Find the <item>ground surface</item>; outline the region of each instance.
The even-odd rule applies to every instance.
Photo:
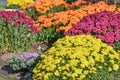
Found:
[[[0,56],[0,78],[3,78],[4,80],[31,80],[31,73],[27,72],[28,71],[23,71],[17,72],[13,71],[9,65],[10,58],[14,57],[15,56],[19,55],[20,54],[12,53],[5,53],[7,54],[2,54],[4,55]],[[38,43],[34,45],[33,46],[30,50],[27,50],[29,51],[24,53],[32,52],[36,52],[38,50],[38,46],[43,53],[46,49],[47,51],[47,47],[48,48],[46,43]],[[28,78],[29,76],[29,79]]]
[[[9,59],[13,57],[14,56],[16,56],[16,54],[12,53],[8,54],[5,54],[1,56],[0,57],[0,77],[4,78],[6,80],[19,80],[20,77],[18,73],[14,74],[12,74],[12,69],[8,66],[9,62]]]
[[[3,10],[6,4],[6,0],[0,0],[0,10]]]
[[[26,71],[16,72],[13,71],[9,65],[10,58],[11,58],[18,55],[19,54],[13,53],[5,53],[7,54],[0,55],[0,80],[1,80],[2,77],[3,79],[4,80],[31,80],[31,78],[29,79],[26,77],[32,77],[30,76],[31,74]],[[34,45],[33,46],[30,50],[27,51],[30,52],[35,52],[38,50],[38,46],[40,48],[39,51],[40,49],[43,53],[46,49],[47,51],[47,47],[48,48],[46,43],[38,43]],[[0,0],[0,11],[5,9],[6,1],[7,0]]]

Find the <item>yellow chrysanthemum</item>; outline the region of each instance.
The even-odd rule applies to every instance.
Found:
[[[41,56],[42,60],[37,64],[33,71],[33,80],[39,80],[39,77],[43,77],[42,78],[41,80],[42,80],[49,79],[47,80],[52,79],[58,79],[62,80],[67,79],[77,80],[81,80],[91,75],[88,74],[96,74],[98,69],[99,70],[104,69],[104,66],[106,69],[106,65],[108,70],[108,71],[117,70],[119,69],[119,65],[120,57],[119,59],[120,54],[114,51],[112,47],[108,46],[99,39],[95,38],[90,35],[78,35],[76,36],[70,36],[72,37],[67,36],[64,38],[60,39],[52,45],[52,47],[47,51],[43,54]],[[50,74],[48,79],[48,76],[44,76],[48,73]],[[88,43],[90,44],[87,44]]]
[[[21,6],[25,5],[29,3],[33,3],[35,1],[31,0],[7,0],[7,6],[12,5],[17,5]]]

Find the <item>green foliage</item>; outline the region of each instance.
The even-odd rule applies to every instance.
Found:
[[[113,5],[115,0],[110,0],[106,2],[110,5]]]
[[[0,80],[4,80],[4,79],[0,77]]]
[[[77,0],[64,0],[68,3],[71,4],[75,1]]]
[[[83,79],[85,80],[120,80],[120,70],[116,71],[109,72],[104,70],[98,70],[96,74],[90,74],[92,75],[88,78]]]
[[[27,51],[32,45],[35,41],[37,36],[36,32],[31,28],[35,28],[35,26],[33,26],[33,22],[32,19],[25,17],[25,15],[21,13],[14,11],[2,11],[4,12],[0,12],[0,13],[2,16],[2,18],[0,20],[0,51],[1,53],[10,52],[20,52]]]
[[[37,20],[38,17],[42,15],[42,14],[37,11],[36,11],[35,7],[28,7],[30,8],[26,8],[24,11],[25,14],[30,17],[34,20]]]
[[[23,68],[26,68],[27,66],[26,64],[25,66],[24,60],[23,60],[18,57],[15,57],[10,60],[10,64],[9,64],[12,68],[14,70],[19,70]]]
[[[6,9],[20,9],[20,6],[18,5],[12,4],[8,6],[6,6]]]
[[[28,30],[29,29],[25,29],[25,25],[20,25],[22,26],[18,27],[8,24],[6,25],[5,23],[5,26],[0,20],[0,24],[2,24],[4,25],[0,25],[0,29],[1,33],[0,34],[0,43],[1,41],[0,46],[0,50],[4,52],[8,51],[9,52],[19,52],[28,50],[31,46],[31,43],[32,45],[35,40],[36,35],[35,37],[35,35],[31,35]]]
[[[56,32],[56,27],[54,25],[53,27],[47,28],[42,28],[41,32],[38,34],[38,39],[36,40],[40,41],[44,41],[53,42],[57,40],[59,38],[63,37],[63,31],[59,32],[60,33]]]
[[[120,3],[117,3],[116,5],[119,9],[120,7]]]
[[[88,5],[88,3],[86,4],[80,4],[77,6],[75,6],[71,9],[75,10],[81,8],[83,6]]]
[[[114,42],[114,49],[117,50],[115,51],[120,50],[120,42],[116,42],[115,44]]]
[[[24,69],[28,69],[26,70],[32,71],[34,63],[36,62],[36,58],[22,59],[18,57],[15,57],[10,60],[10,64],[9,64],[12,68],[13,70],[18,71]]]
[[[36,53],[30,53],[28,55],[27,54],[20,54],[24,56],[17,56],[10,59],[9,65],[12,67],[13,70],[15,70],[15,71],[19,71],[19,70],[26,69],[26,70],[32,71],[37,62],[40,60],[38,58],[39,56],[36,56]],[[40,54],[38,53],[38,55]],[[30,54],[32,54],[31,56]],[[34,56],[32,56],[33,54]],[[35,54],[35,55],[34,54]]]
[[[66,6],[60,5],[59,6],[55,6],[46,12],[45,14],[53,13],[56,12],[64,11],[68,10],[64,7]]]
[[[30,16],[33,20],[37,20],[38,17],[44,15],[48,15],[50,13],[58,12],[68,10],[64,7],[66,6],[60,5],[59,6],[55,6],[49,10],[47,11],[45,12],[47,13],[41,13],[37,11],[36,11],[35,7],[29,7],[24,10],[24,13],[28,16]]]

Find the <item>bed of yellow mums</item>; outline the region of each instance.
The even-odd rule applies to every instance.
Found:
[[[33,3],[35,1],[31,0],[7,0],[7,6],[12,5],[17,5],[21,6],[25,5],[29,3]]]
[[[33,72],[33,80],[82,80],[86,78],[86,77],[90,77],[90,74],[96,74],[97,70],[105,69],[104,68],[104,67],[109,71],[116,71],[119,69],[120,59],[120,54],[113,50],[113,48],[104,43],[99,39],[95,38],[90,35],[79,35],[75,36],[67,36],[56,41],[49,50],[45,52],[45,53],[41,55],[41,59],[34,69]]]

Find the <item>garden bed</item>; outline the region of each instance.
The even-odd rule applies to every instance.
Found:
[[[32,80],[31,75],[31,73],[27,70],[23,69],[25,70],[15,71],[9,66],[9,62],[11,58],[17,56],[21,54],[22,53],[16,53],[18,54],[14,53],[6,53],[0,56],[0,78],[3,78],[3,80]],[[42,43],[37,43],[34,45],[33,46],[30,50],[27,51],[29,52],[25,52],[23,53],[37,52],[35,51],[39,50],[43,52],[47,50],[48,48],[47,43],[40,42]]]
[[[14,1],[10,0],[7,0],[7,5],[1,5],[5,3],[5,1],[1,1],[0,6],[2,8],[6,8],[0,12],[0,69],[0,80],[120,80],[120,22],[120,9],[118,5],[108,4],[106,2],[97,0],[97,3],[92,3],[87,1],[71,0],[53,0],[38,0],[23,0],[25,1],[19,0]]]

